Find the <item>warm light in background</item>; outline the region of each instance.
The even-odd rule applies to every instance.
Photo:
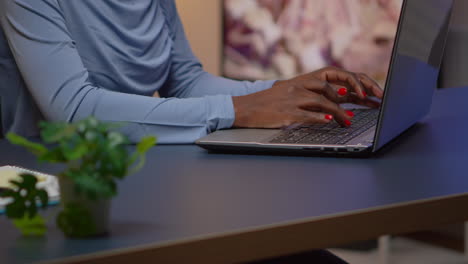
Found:
[[[205,70],[216,75],[220,75],[221,66],[220,65],[221,61],[220,57],[221,53],[221,29],[222,25],[221,8],[221,0],[176,0],[177,7],[183,23],[187,37],[195,54],[202,62]]]

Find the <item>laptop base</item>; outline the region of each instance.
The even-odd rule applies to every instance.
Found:
[[[261,146],[250,147],[234,145],[208,145],[204,144],[199,146],[207,150],[211,153],[224,154],[258,155],[264,155],[269,156],[273,155],[280,156],[299,156],[332,157],[364,158],[370,157],[373,153],[371,150],[371,147],[358,151],[348,151],[344,148],[337,149],[339,151],[316,148],[306,148],[308,147],[292,149],[291,148],[285,149],[266,147],[262,148]]]

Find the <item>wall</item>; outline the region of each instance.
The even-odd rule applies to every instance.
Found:
[[[218,75],[220,74],[220,70],[221,40],[221,28],[222,24],[221,11],[221,0],[175,0],[189,41],[194,52],[204,65],[205,70],[213,74]]]

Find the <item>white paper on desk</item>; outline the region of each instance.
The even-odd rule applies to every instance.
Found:
[[[49,203],[56,203],[59,199],[59,187],[57,177],[52,175],[47,174],[36,171],[29,170],[24,168],[12,166],[0,166],[0,187],[5,188],[11,188],[15,187],[11,185],[10,180],[19,179],[19,175],[22,173],[29,173],[37,177],[38,181],[37,188],[46,190],[49,196]],[[4,198],[0,198],[0,213],[4,212],[4,208],[11,200]]]

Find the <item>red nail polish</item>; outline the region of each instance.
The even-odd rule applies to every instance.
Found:
[[[331,115],[325,115],[325,119],[330,120],[334,119],[333,118],[333,116]]]
[[[347,89],[345,88],[340,88],[337,92],[339,95],[344,96],[347,94]]]
[[[367,94],[364,90],[362,93],[364,97],[367,97]]]
[[[353,117],[354,117],[354,113],[351,111],[347,110],[344,112],[346,112],[348,116]]]
[[[347,127],[351,126],[351,122],[349,120],[345,120],[345,124]]]

